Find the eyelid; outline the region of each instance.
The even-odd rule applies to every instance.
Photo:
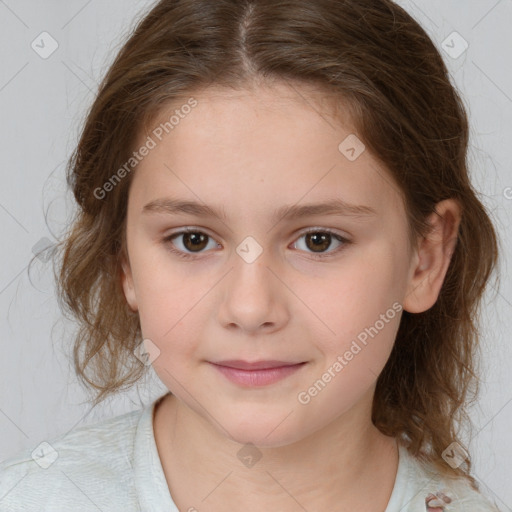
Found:
[[[353,243],[350,236],[339,233],[336,229],[317,226],[313,226],[299,231],[294,234],[294,243],[296,244],[299,239],[308,234],[313,233],[325,233],[330,235],[342,244],[342,246],[328,252],[320,253],[309,252],[307,254],[318,260],[335,256],[348,245]],[[219,245],[215,238],[208,233],[207,229],[191,226],[179,228],[163,237],[162,243],[172,245],[172,239],[186,233],[199,233],[205,235]],[[206,254],[211,251],[203,251],[196,253],[185,252],[169,246],[168,250],[183,258],[192,260],[200,258],[202,254]],[[300,250],[298,252],[305,252]]]
[[[312,232],[322,232],[329,233],[333,235],[338,236],[345,239],[345,240],[350,241],[351,235],[335,228],[330,228],[323,226],[313,226],[311,227],[305,228],[295,231],[292,236],[296,238]],[[175,236],[179,234],[190,232],[195,233],[200,233],[204,234],[213,239],[217,239],[215,236],[210,234],[208,229],[206,228],[196,226],[188,226],[177,228],[170,233],[166,234],[164,238],[169,238]]]
[[[306,252],[307,255],[311,255],[315,259],[319,260],[337,256],[341,252],[349,245],[353,243],[350,237],[340,233],[339,231],[334,229],[317,226],[318,227],[311,227],[300,231],[296,234],[294,239],[296,244],[300,238],[310,233],[326,233],[330,235],[342,244],[341,246],[333,250],[326,252],[322,253]],[[299,251],[300,253],[305,252],[303,251]]]
[[[344,233],[339,230],[334,228],[330,228],[323,226],[314,226],[305,228],[296,232],[294,236],[302,236],[309,233],[314,232],[323,232],[332,234],[348,240],[351,236],[347,234],[349,233]]]

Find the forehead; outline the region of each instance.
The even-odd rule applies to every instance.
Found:
[[[340,100],[335,111],[334,97],[311,86],[279,84],[242,90],[209,87],[167,105],[151,123],[150,128],[167,127],[159,141],[149,130],[139,136],[139,145],[150,135],[157,144],[137,167],[132,185],[140,200],[156,199],[167,194],[196,200],[208,196],[211,200],[204,200],[209,204],[223,205],[228,214],[228,203],[244,208],[263,208],[266,202],[288,204],[337,196],[348,202],[369,205],[378,211],[384,209],[388,203],[397,204],[400,194],[387,170],[364,148],[364,144],[355,134],[349,111]],[[342,150],[356,143],[357,159],[349,158]],[[193,108],[181,108],[192,98],[196,102]],[[171,127],[169,120],[174,116],[175,120]]]

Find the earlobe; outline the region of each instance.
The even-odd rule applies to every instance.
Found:
[[[423,312],[431,308],[437,300],[457,243],[458,233],[461,217],[461,209],[459,203],[454,199],[447,199],[437,204],[435,210],[428,219],[431,229],[429,233],[420,241],[412,263],[406,294],[403,303],[404,309],[411,313],[418,313]]]
[[[127,302],[130,308],[133,312],[137,312],[138,309],[135,291],[131,269],[129,264],[124,256],[122,256],[121,261],[121,266],[122,270],[121,275],[121,280],[124,293]]]

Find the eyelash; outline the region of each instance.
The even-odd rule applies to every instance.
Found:
[[[337,240],[343,244],[332,252],[314,254],[316,253],[311,253],[314,259],[323,259],[332,257],[341,251],[352,242],[345,238],[334,231],[327,228],[314,228],[302,233],[297,240],[311,233],[319,233],[332,235]],[[169,251],[184,259],[191,260],[196,260],[201,253],[191,254],[175,249],[172,243],[173,239],[187,233],[197,233],[206,235],[209,239],[214,239],[205,233],[197,229],[192,228],[188,228],[177,232],[176,232],[164,238],[162,242],[166,245]]]

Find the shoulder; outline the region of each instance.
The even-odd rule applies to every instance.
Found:
[[[465,478],[451,478],[438,473],[433,466],[410,455],[409,456],[409,478],[415,489],[418,509],[438,512],[455,510],[459,512],[500,512],[496,504],[480,491],[472,487],[471,483]]]
[[[142,409],[74,429],[66,434],[34,446],[0,463],[0,511],[41,510],[42,503],[49,510],[63,510],[67,507],[74,507],[80,510],[97,510],[97,508],[108,510],[120,510],[116,496],[122,496],[126,500],[130,494],[133,463],[133,447],[136,428],[143,410]],[[101,502],[102,506],[95,502]]]

